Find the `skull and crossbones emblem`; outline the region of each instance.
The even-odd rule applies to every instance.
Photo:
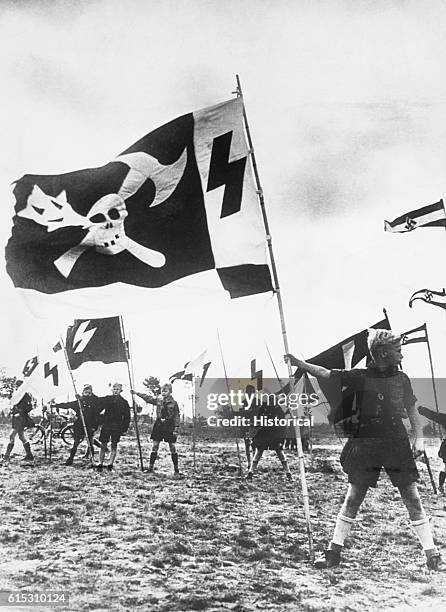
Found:
[[[64,253],[53,263],[64,277],[68,278],[80,256],[92,247],[99,253],[112,256],[122,252],[127,251],[144,263],[152,267],[159,268],[165,265],[166,261],[164,254],[140,244],[125,234],[125,220],[129,213],[126,206],[126,200],[136,193],[146,180],[150,178],[155,186],[155,196],[150,204],[151,208],[160,204],[169,198],[176,188],[183,175],[187,159],[187,152],[185,148],[177,161],[170,165],[160,164],[156,158],[143,152],[138,152],[120,155],[113,161],[127,164],[129,170],[118,192],[105,195],[95,202],[85,217],[79,214],[68,203],[65,191],[54,197],[48,195],[35,184],[24,208],[17,215],[29,219],[47,227],[48,232],[64,227],[79,226],[88,230],[82,241]]]

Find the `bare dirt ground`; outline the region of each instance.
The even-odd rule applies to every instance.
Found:
[[[135,440],[128,435],[121,444],[115,471],[100,474],[88,469],[88,462],[77,457],[74,467],[64,467],[67,450],[59,440],[50,466],[44,462],[42,449],[37,447],[35,467],[20,466],[22,448],[17,442],[10,466],[1,468],[0,589],[27,592],[66,590],[70,592],[70,603],[59,610],[147,610],[155,612],[202,610],[263,611],[446,610],[446,573],[432,573],[425,569],[421,550],[409,527],[406,512],[386,476],[382,476],[377,489],[368,495],[345,552],[345,562],[338,569],[317,571],[310,566],[296,455],[288,452],[295,481],[286,481],[274,453],[266,453],[256,477],[249,483],[238,477],[236,443],[197,440],[197,473],[194,476],[190,439],[180,438],[179,449],[183,478],[174,478],[167,447],[162,448],[155,475],[139,472]],[[316,548],[322,550],[330,538],[347,482],[336,461],[340,449],[328,446],[315,449],[312,465],[307,456],[307,473]],[[446,547],[446,497],[433,496],[424,466],[421,493],[429,514],[433,517],[437,543],[443,551]],[[440,462],[435,458],[432,463],[437,472]],[[1,443],[5,441],[6,431],[3,427]],[[149,448],[144,435],[146,459]]]

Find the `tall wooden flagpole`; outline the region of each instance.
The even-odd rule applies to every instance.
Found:
[[[61,345],[62,345],[67,366],[70,374],[71,380],[79,408],[79,412],[84,431],[85,436],[87,443],[89,451],[90,461],[92,468],[94,464],[93,455],[93,449],[89,438],[84,415],[81,401],[77,392],[75,383],[66,348],[64,341],[61,336],[60,341]]]
[[[124,326],[121,314],[119,317],[120,323],[121,335],[121,339],[123,343],[129,379],[130,388],[133,392],[134,386],[134,382],[133,369],[131,365],[130,353],[130,349],[128,340],[126,344]],[[134,394],[131,392],[132,400],[132,406],[135,428],[138,449],[141,471],[144,472],[144,467],[142,451],[139,430],[138,422],[138,418]]]
[[[49,408],[49,424],[50,422],[49,431],[49,463],[53,462],[52,461],[52,453],[53,431],[53,406],[52,401],[50,401]]]
[[[275,372],[276,378],[279,384],[279,388],[282,389],[283,387],[283,383],[279,375],[274,362],[270,351],[268,346],[266,342],[265,343],[266,349],[267,351],[274,370]]]
[[[44,445],[44,453],[45,461],[47,458],[47,447],[46,432],[44,427],[43,443]],[[41,403],[42,413],[44,416],[44,404],[43,399],[41,399]],[[49,409],[47,407],[46,412],[49,413]]]
[[[435,405],[437,413],[439,413],[439,409],[437,393],[435,381],[435,380],[432,357],[429,339],[427,328],[427,324],[425,324],[426,341],[427,343],[429,360],[430,364],[432,383],[433,388]]]
[[[196,473],[196,407],[195,386],[195,382],[193,378],[191,389],[191,397],[192,419],[192,439],[193,461],[193,470],[194,476]]]
[[[313,429],[311,424],[311,420],[312,412],[311,407],[307,405],[305,410],[306,414],[310,419],[310,425],[308,426],[309,434],[309,448],[311,465],[313,466],[313,459],[314,461],[313,452]],[[303,380],[303,393],[308,395],[309,393],[308,387],[309,383],[308,373],[304,373]]]
[[[243,106],[243,115],[250,153],[256,184],[257,191],[265,229],[273,276],[274,284],[274,289],[277,299],[280,317],[284,349],[286,354],[290,353],[288,343],[282,299],[279,284],[277,270],[272,245],[272,240],[266,210],[263,192],[260,181],[255,155],[244,103]],[[304,510],[306,520],[310,560],[313,561],[314,557],[314,551],[312,529],[310,515],[310,511],[308,490],[306,478],[304,458],[302,444],[299,427],[295,426],[296,437],[298,453],[301,485]],[[290,394],[294,388],[294,381],[291,363],[287,360],[290,389]],[[236,93],[239,98],[243,96],[239,75],[236,75],[237,88]]]
[[[226,385],[228,396],[230,395],[230,390],[226,367],[223,352],[220,336],[218,329],[217,328],[217,333],[219,348],[225,377]],[[236,428],[236,444],[237,454],[239,466],[239,474],[241,478],[243,475],[243,471],[239,441],[239,427]],[[231,407],[231,412],[233,412],[232,405]]]

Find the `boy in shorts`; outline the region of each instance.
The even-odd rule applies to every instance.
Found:
[[[101,444],[99,463],[97,467],[98,471],[102,471],[108,442],[111,441],[111,450],[109,462],[107,469],[112,472],[117,452],[117,446],[120,440],[121,436],[127,432],[130,422],[130,407],[127,401],[121,396],[122,388],[122,383],[115,382],[112,386],[112,394],[104,397],[100,399],[101,410],[104,410],[103,424],[99,439]]]
[[[153,442],[149,465],[148,472],[153,472],[158,453],[160,442],[164,441],[169,444],[170,451],[175,474],[179,474],[178,461],[178,455],[175,444],[177,440],[180,418],[179,408],[177,403],[172,396],[172,386],[169,384],[164,384],[161,388],[161,396],[157,398],[148,395],[144,393],[140,393],[132,390],[132,394],[136,395],[149,403],[156,405],[157,411],[157,417],[152,429],[151,438]]]
[[[369,487],[375,487],[383,466],[398,491],[408,511],[412,527],[418,538],[425,553],[427,567],[434,570],[443,569],[441,556],[434,543],[429,520],[424,510],[417,488],[418,473],[407,433],[402,420],[408,416],[417,434],[422,430],[415,407],[416,401],[409,378],[399,369],[402,359],[400,338],[389,330],[369,330],[368,346],[372,361],[366,369],[340,370],[331,370],[300,360],[289,354],[284,356],[294,365],[317,378],[337,380],[341,387],[346,386],[354,392],[356,400],[356,424],[354,432],[345,445],[341,454],[341,464],[349,479],[348,489],[337,519],[332,540],[324,554],[314,563],[317,568],[327,568],[339,565],[345,540],[348,536]],[[421,436],[417,435],[417,446],[422,443]]]
[[[71,402],[61,403],[56,405],[57,408],[69,409],[74,411],[76,415],[76,419],[73,426],[74,434],[74,442],[70,454],[65,463],[66,466],[72,466],[78,447],[85,437],[84,422],[88,437],[88,448],[90,448],[94,454],[93,436],[99,424],[99,414],[102,410],[99,398],[93,392],[92,384],[85,384],[82,392],[82,396],[78,396],[77,400]],[[82,419],[80,412],[79,401],[81,404],[84,421]]]
[[[29,414],[32,411],[33,407],[31,396],[26,392],[21,399],[11,409],[12,420],[11,425],[11,430],[8,443],[5,454],[3,458],[3,463],[9,462],[10,457],[13,447],[14,447],[15,437],[18,436],[23,445],[26,454],[23,460],[27,462],[31,462],[35,459],[31,451],[30,442],[27,440],[24,429],[35,426]],[[16,380],[16,389],[18,389],[23,382],[20,380]]]

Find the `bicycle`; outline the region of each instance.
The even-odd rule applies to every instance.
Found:
[[[74,434],[73,421],[68,417],[59,413],[60,412],[53,413],[48,410],[48,408],[44,407],[40,421],[31,428],[27,430],[27,435],[29,442],[33,445],[41,443],[44,439],[48,439],[52,430],[52,439],[61,439],[68,446],[72,446],[74,441]]]

